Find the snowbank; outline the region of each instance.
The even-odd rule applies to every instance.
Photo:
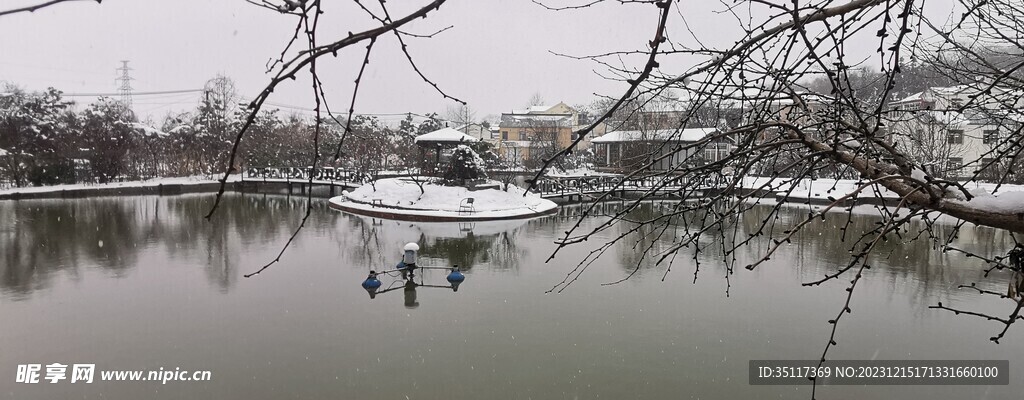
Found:
[[[791,198],[806,199],[815,199],[828,200],[829,197],[837,199],[852,193],[856,191],[861,185],[858,181],[852,180],[818,179],[814,180],[803,180],[795,184],[792,192],[787,195]],[[862,198],[899,199],[899,195],[886,189],[880,184],[875,184],[859,191],[856,196]],[[780,195],[785,194],[785,190],[788,190],[788,186],[783,188]]]
[[[746,189],[759,189],[777,192],[786,192],[792,187],[791,197],[808,198],[826,198],[830,196],[837,198],[852,192],[861,184],[855,180],[817,179],[813,180],[807,179],[796,180],[788,178],[744,177],[741,186]],[[961,185],[974,192],[973,188],[985,193],[995,190],[996,184],[988,183],[968,182]],[[999,186],[998,192],[1003,193],[1024,191],[1024,185],[1004,184]],[[886,189],[880,184],[875,184],[878,188],[882,198],[899,198],[897,194]],[[868,187],[859,192],[858,197],[877,197],[874,188]]]
[[[467,188],[425,184],[423,194],[415,182],[409,178],[390,178],[378,180],[374,185],[367,184],[330,200],[332,206],[346,211],[397,219],[438,220],[477,220],[523,218],[535,216],[551,212],[557,208],[557,204],[532,193],[524,195],[524,189],[511,185],[508,191],[496,189],[487,189],[471,191]],[[472,205],[467,204],[469,197],[473,199]]]

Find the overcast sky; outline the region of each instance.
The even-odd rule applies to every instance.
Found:
[[[116,92],[115,80],[120,61],[129,59],[135,92],[198,89],[218,72],[234,79],[241,95],[251,97],[267,84],[266,62],[277,55],[290,36],[294,18],[277,14],[239,0],[104,0],[102,4],[86,1],[62,4],[36,12],[0,17],[0,79],[33,91],[52,86],[69,93]],[[626,85],[599,77],[595,63],[563,58],[550,52],[580,55],[644,48],[652,36],[658,10],[650,5],[603,4],[589,9],[555,13],[526,0],[450,0],[438,11],[407,26],[406,31],[424,35],[453,24],[453,28],[431,39],[407,38],[410,50],[422,71],[450,94],[467,101],[480,117],[523,107],[535,92],[551,103],[585,104],[594,100],[594,93],[618,95]],[[378,42],[357,101],[357,113],[442,112],[454,103],[445,100],[413,72],[392,35]],[[680,1],[682,9],[670,22],[669,31],[674,40],[693,42],[679,15],[685,15],[687,24],[705,45],[722,47],[732,43],[741,33],[732,14],[714,12],[725,8],[719,1]],[[360,45],[320,65],[334,111],[345,111],[351,95],[351,86],[364,49]],[[328,1],[321,36],[323,41],[374,26],[349,1]],[[199,98],[199,93],[134,97],[135,111],[142,117],[191,108]],[[270,100],[273,104],[312,107],[310,83],[301,79],[278,90]],[[392,16],[404,15],[428,1],[388,1]],[[6,9],[39,1],[3,0],[0,7]],[[878,43],[865,43],[862,50],[868,52]],[[679,72],[688,65],[675,65]],[[88,103],[93,98],[75,98]]]

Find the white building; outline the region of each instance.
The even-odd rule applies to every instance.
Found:
[[[1021,158],[1007,158],[1007,149],[1013,145],[1024,120],[1024,98],[1009,90],[981,85],[960,85],[951,87],[934,87],[891,103],[887,126],[894,143],[918,165],[922,166],[932,175],[949,179],[967,179],[976,175],[983,180],[995,180],[1013,164],[1021,164]]]

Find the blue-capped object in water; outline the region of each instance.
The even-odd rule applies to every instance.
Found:
[[[371,272],[367,278],[361,284],[364,289],[374,289],[379,288],[382,284],[380,280],[377,277],[376,273]]]
[[[448,282],[460,282],[464,281],[465,277],[458,269],[456,264],[446,278]]]

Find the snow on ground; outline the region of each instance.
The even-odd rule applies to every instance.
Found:
[[[98,189],[119,188],[142,187],[152,187],[162,185],[191,185],[215,183],[220,182],[216,179],[210,179],[209,176],[204,175],[200,176],[173,177],[157,178],[146,180],[136,181],[114,182],[102,184],[86,184],[88,183],[53,185],[49,186],[15,187],[0,189],[0,194],[25,193],[36,193],[59,192],[65,190],[79,190]],[[242,180],[240,176],[236,174],[229,177],[228,182],[234,182]]]
[[[334,204],[350,209],[383,212],[423,217],[504,218],[533,215],[557,209],[557,204],[532,193],[525,195],[524,189],[511,185],[507,192],[499,189],[487,189],[471,191],[463,187],[454,187],[429,184],[424,186],[424,193],[411,178],[390,178],[378,180],[374,185],[367,184],[330,200]],[[473,198],[472,211],[464,207],[467,198]]]
[[[792,198],[808,199],[827,199],[830,197],[837,199],[856,191],[861,184],[854,180],[821,179],[811,180],[808,179],[800,181],[789,195]],[[895,193],[890,191],[878,183],[860,190],[857,194],[858,198],[869,198],[874,197],[886,199],[899,199],[900,197]],[[789,189],[786,185],[782,190]]]
[[[961,183],[964,187],[973,193],[981,191],[982,195],[990,193],[1003,193],[1024,191],[1024,185],[1014,184],[1005,184],[999,185],[992,183],[966,182],[968,183]]]
[[[853,192],[861,183],[855,180],[817,179],[803,179],[795,181],[791,178],[745,177],[742,182],[742,187],[748,189],[759,189],[778,192],[782,195],[792,187],[792,191],[789,195],[790,199],[827,199],[828,197],[839,198]],[[897,194],[886,189],[881,184],[876,184],[874,188],[869,186],[858,193],[859,198],[879,197],[886,199],[900,199]],[[969,190],[982,190],[986,193],[995,190],[997,184],[972,182],[962,184]],[[998,192],[1002,193],[1024,191],[1024,185],[1003,184],[999,187]]]

